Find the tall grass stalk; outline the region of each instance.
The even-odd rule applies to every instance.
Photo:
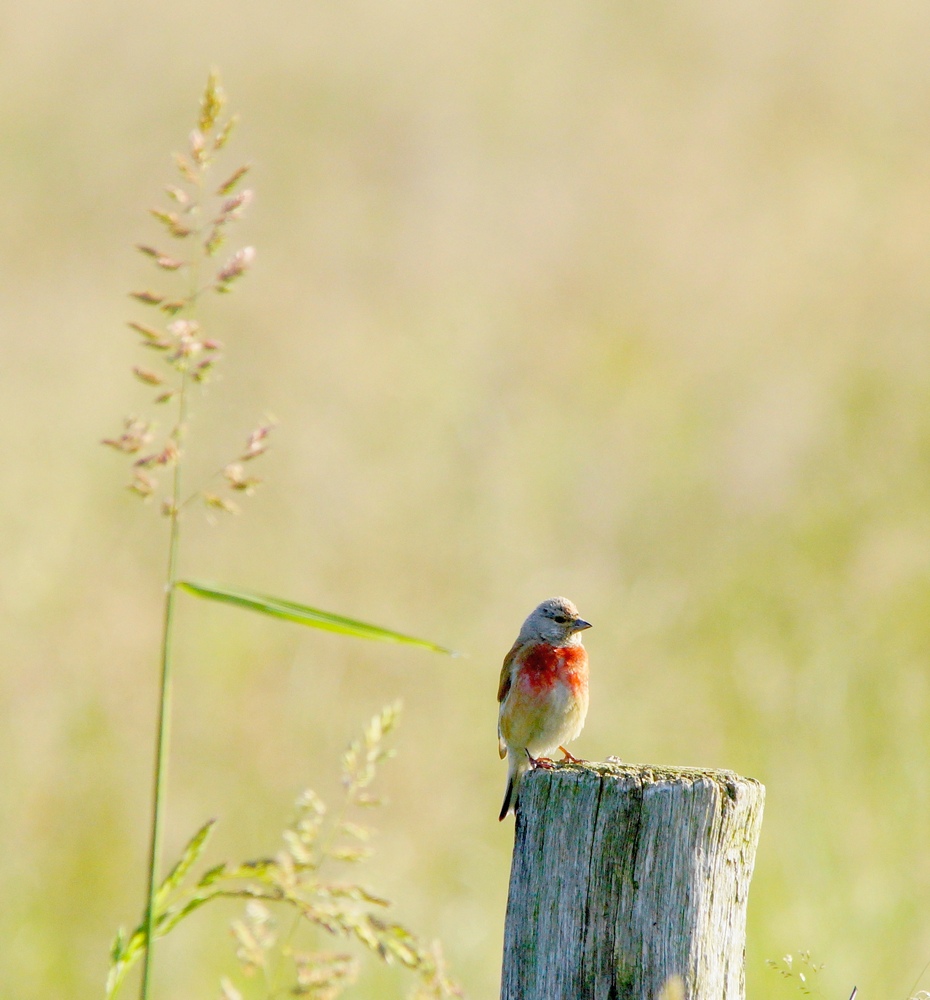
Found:
[[[186,367],[180,372],[176,432],[179,454],[173,469],[171,497],[166,507],[169,522],[168,553],[161,646],[161,658],[152,803],[145,930],[147,945],[144,956],[140,994],[141,1000],[147,1000],[149,994],[155,939],[155,906],[162,849],[162,832],[170,741],[174,618],[177,589],[181,534],[182,470],[180,447],[187,419],[188,373]],[[193,279],[190,297],[191,304],[196,302],[196,282],[200,267],[192,267]],[[193,320],[195,310],[191,307],[189,318]]]
[[[145,952],[140,996],[144,1000],[148,997],[154,949],[155,901],[158,883],[157,874],[160,865],[162,832],[168,751],[170,738],[171,704],[171,675],[176,572],[180,538],[178,513],[173,513],[170,525],[168,566],[161,651],[161,664],[152,807],[145,930],[148,945]]]
[[[250,433],[242,452],[207,480],[222,479],[221,493],[201,489],[183,496],[182,473],[191,390],[209,379],[223,345],[202,333],[198,307],[206,292],[228,293],[254,260],[254,248],[242,247],[206,277],[210,261],[225,243],[229,229],[251,201],[251,190],[236,191],[250,166],[241,165],[216,186],[206,184],[215,158],[225,147],[237,118],[220,119],[225,99],[214,71],[203,93],[197,125],[190,134],[186,153],[174,156],[181,180],[165,188],[171,208],[153,208],[150,212],[172,238],[193,249],[183,258],[146,244],[137,247],[165,276],[187,276],[187,291],[179,298],[151,290],[132,292],[132,298],[159,315],[153,323],[131,321],[129,325],[164,362],[159,372],[136,366],[132,371],[142,384],[156,390],[155,404],[176,403],[176,423],[151,453],[148,446],[155,437],[152,424],[133,415],[125,419],[123,433],[102,443],[132,458],[130,491],[147,501],[159,494],[159,473],[172,470],[160,509],[168,520],[168,542],[146,896],[141,923],[128,937],[121,928],[113,942],[106,997],[113,1000],[135,961],[143,960],[140,1000],[148,1000],[152,986],[155,939],[170,932],[189,915],[214,898],[252,896],[258,889],[238,890],[219,885],[218,869],[206,875],[193,891],[184,889],[184,881],[205,847],[214,823],[209,821],[196,832],[169,873],[161,879],[163,833],[171,732],[173,652],[176,602],[179,590],[284,620],[362,638],[413,645],[444,653],[453,652],[434,643],[313,607],[243,589],[180,579],[181,518],[197,498],[213,510],[237,514],[240,508],[230,497],[250,495],[261,480],[246,474],[243,467],[265,452],[271,423],[261,424]],[[422,975],[432,997],[457,995],[441,973],[441,962],[434,960],[404,927],[338,908],[326,926],[334,933],[353,933],[385,961],[397,960]],[[382,730],[394,722],[390,711],[370,729],[368,770],[373,768]],[[271,868],[269,899],[280,902],[294,888],[279,881]],[[295,897],[299,912],[318,920],[321,910]],[[304,888],[315,891],[316,883],[311,881]],[[254,866],[241,869],[254,875]]]
[[[133,478],[129,488],[148,501],[158,492],[157,470],[171,468],[170,485],[161,507],[168,520],[167,567],[165,587],[146,902],[144,912],[145,949],[140,996],[146,1000],[150,992],[158,917],[157,909],[171,728],[174,625],[181,543],[181,517],[188,502],[200,495],[210,506],[232,512],[238,509],[232,501],[212,494],[196,493],[185,499],[182,490],[182,470],[191,383],[206,381],[219,356],[219,342],[202,337],[196,309],[205,291],[227,292],[252,261],[253,249],[238,250],[201,288],[201,275],[208,257],[214,256],[225,242],[229,225],[237,219],[251,198],[251,192],[232,193],[249,168],[243,165],[208,195],[205,181],[217,155],[225,146],[236,119],[231,117],[222,126],[219,120],[225,101],[216,73],[211,73],[201,100],[200,113],[184,154],[175,154],[180,181],[165,188],[172,207],[150,210],[172,240],[182,241],[190,252],[181,258],[149,245],[137,246],[162,272],[182,274],[187,280],[187,292],[177,299],[158,291],[133,292],[134,299],[160,314],[157,324],[132,322],[128,325],[143,336],[143,346],[160,352],[168,374],[135,366],[134,375],[147,386],[158,387],[157,403],[176,402],[176,420],[161,449],[146,455],[143,449],[154,437],[149,424],[134,417],[127,418],[122,436],[104,442],[133,457]],[[258,480],[243,475],[241,464],[231,463],[222,471],[228,488],[249,494]],[[261,455],[268,427],[261,427],[251,435],[239,462]]]

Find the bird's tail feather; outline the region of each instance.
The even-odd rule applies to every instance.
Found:
[[[515,805],[515,784],[513,778],[509,776],[506,787],[504,799],[498,821],[502,821],[513,809]]]
[[[515,811],[519,785],[524,774],[529,768],[529,763],[524,752],[508,748],[508,778],[503,803],[499,817],[499,821],[503,820],[509,813]]]

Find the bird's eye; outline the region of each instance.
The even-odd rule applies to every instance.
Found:
[[[554,622],[561,624],[565,624],[569,621],[565,616],[558,615],[554,617]]]

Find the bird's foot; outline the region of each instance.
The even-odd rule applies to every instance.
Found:
[[[550,758],[544,757],[534,758],[527,749],[526,755],[532,769],[537,769],[537,768],[549,770],[553,769],[554,763]]]
[[[563,755],[563,757],[560,763],[574,763],[579,764],[586,762],[582,759],[576,758],[567,750],[562,746],[557,747]]]

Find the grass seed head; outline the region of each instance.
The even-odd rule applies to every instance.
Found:
[[[167,253],[155,240],[138,242],[135,248],[158,268],[165,284],[176,283],[164,291],[144,287],[129,294],[139,303],[157,309],[164,323],[128,321],[144,347],[161,353],[164,368],[131,365],[133,378],[156,390],[154,403],[162,405],[174,402],[180,407],[173,428],[163,443],[150,447],[153,436],[148,423],[133,417],[127,420],[121,433],[103,440],[104,445],[131,457],[132,477],[129,489],[148,499],[159,486],[151,470],[175,465],[182,459],[179,445],[186,423],[186,388],[214,377],[223,344],[216,338],[205,338],[194,315],[203,293],[211,288],[225,293],[248,271],[255,258],[255,247],[240,248],[199,288],[192,283],[205,258],[213,255],[225,241],[228,226],[238,220],[253,199],[253,190],[239,188],[251,165],[247,163],[224,173],[221,184],[209,175],[216,153],[225,146],[238,119],[234,116],[223,119],[226,100],[216,71],[211,71],[201,96],[195,127],[189,132],[185,149],[173,157],[181,180],[164,186],[165,204],[148,209],[150,215],[168,235],[181,241],[197,232],[197,240],[186,243],[187,253]],[[189,502],[199,497],[209,509],[239,514],[239,506],[230,498],[232,494],[250,495],[261,480],[244,474],[240,463],[264,453],[270,423],[252,431],[240,460],[222,470],[226,495],[197,489],[188,497],[173,496],[162,503],[162,512],[173,519]]]

